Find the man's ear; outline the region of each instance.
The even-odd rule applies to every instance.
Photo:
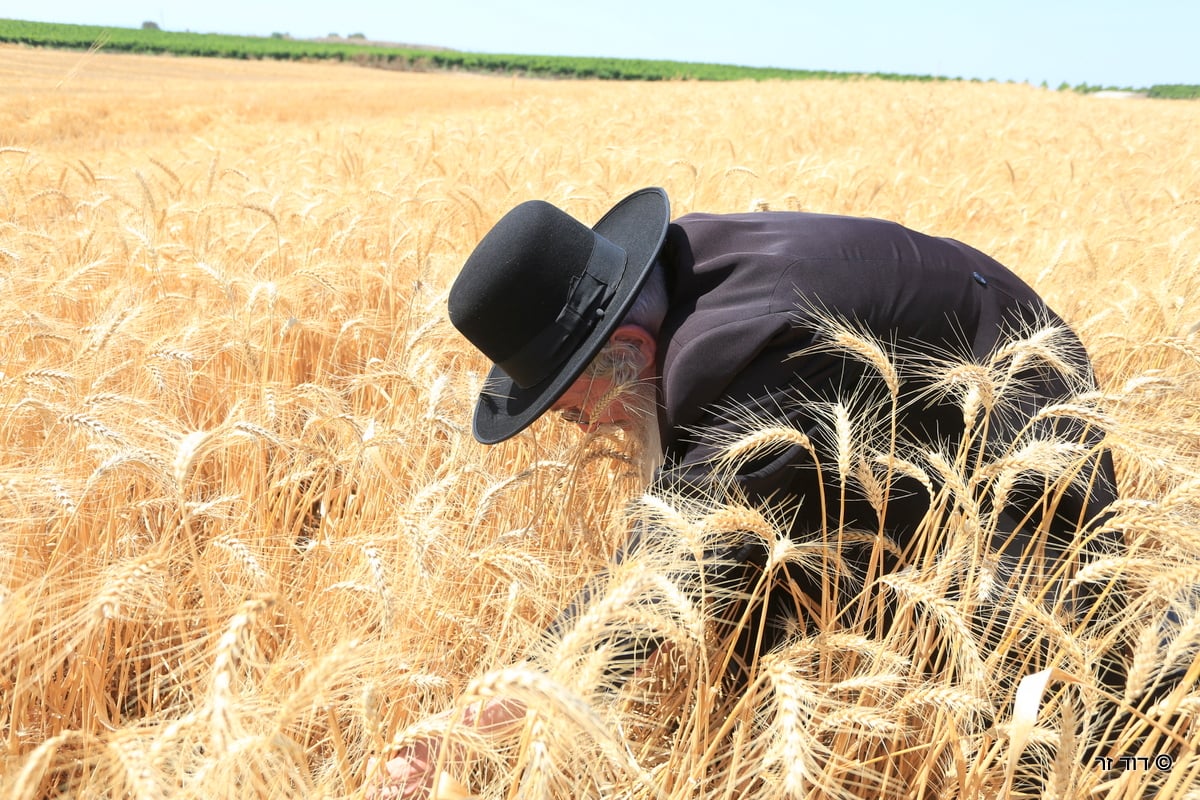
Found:
[[[633,324],[622,324],[610,336],[611,341],[632,345],[637,351],[639,358],[639,373],[644,373],[646,369],[652,367],[655,363],[657,345],[656,340],[650,332],[641,326]]]

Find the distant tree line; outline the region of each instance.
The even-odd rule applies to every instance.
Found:
[[[0,41],[59,48],[89,49],[101,44],[107,50],[248,59],[331,59],[396,69],[446,69],[552,77],[626,80],[851,79],[870,78],[900,81],[940,81],[957,79],[939,76],[747,67],[717,64],[635,59],[471,53],[448,50],[368,45],[364,33],[354,33],[344,40],[332,33],[329,41],[294,39],[286,33],[274,32],[269,38],[165,31],[154,21],[143,22],[140,29],[92,26],[0,19]],[[1200,86],[1179,84],[1130,89],[1155,98],[1189,99],[1200,97]],[[1062,84],[1059,89],[1087,93],[1108,89],[1128,88]]]

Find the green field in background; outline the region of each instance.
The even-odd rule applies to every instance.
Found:
[[[0,19],[0,41],[48,47],[230,58],[295,60],[330,59],[386,68],[412,70],[435,69],[522,74],[537,76],[637,80],[853,79],[864,78],[905,81],[956,80],[940,76],[785,69],[639,59],[491,54],[416,47],[396,47],[356,42],[356,37],[337,41],[294,40],[285,34],[260,37],[50,23]],[[1086,92],[1106,90],[1138,91],[1150,97],[1190,99],[1200,97],[1200,86],[1176,84],[1137,88],[1063,84],[1057,88]]]

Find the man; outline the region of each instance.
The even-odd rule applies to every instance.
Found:
[[[1115,496],[1112,466],[1096,432],[1077,422],[1036,412],[1093,387],[1089,361],[1078,339],[1029,287],[1000,263],[959,242],[927,236],[889,222],[806,213],[692,214],[670,223],[668,199],[662,190],[648,187],[622,200],[591,229],[551,205],[535,201],[517,206],[490,231],[469,258],[449,294],[449,316],[460,332],[495,363],[476,407],[472,433],[486,445],[510,439],[551,409],[582,426],[617,424],[649,430],[661,462],[653,477],[657,491],[715,499],[734,498],[754,505],[787,504],[791,539],[808,542],[835,529],[883,536],[904,552],[930,509],[933,483],[887,468],[903,457],[945,452],[948,462],[976,464],[1006,451],[1020,438],[1059,437],[1077,443],[1086,475],[1059,488],[1047,504],[1044,482],[1021,477],[998,508],[990,549],[1015,564],[1040,529],[1039,554],[1053,561],[1089,530]],[[747,666],[784,639],[787,621],[804,615],[789,590],[769,594],[764,629],[740,631],[739,662]],[[715,554],[716,579],[734,587],[751,582],[767,556],[761,547],[742,547]],[[429,753],[411,752],[388,766],[399,796],[416,796],[428,783]],[[850,446],[886,467],[884,497],[846,475]],[[797,432],[792,440],[729,462],[729,448],[765,426]],[[861,587],[878,564],[867,550],[846,545],[847,588]],[[519,714],[519,708],[494,704],[469,712],[484,727],[495,727]],[[787,577],[816,601],[830,584],[799,569]],[[963,380],[952,365],[967,364]]]

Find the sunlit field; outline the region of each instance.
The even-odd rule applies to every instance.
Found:
[[[338,65],[240,62],[0,48],[0,798],[363,797],[373,759],[431,731],[458,741],[471,759],[447,766],[447,798],[989,798],[1039,792],[1058,798],[1200,797],[1200,179],[1200,103],[1082,96],[1021,85],[851,82],[633,84],[391,72]],[[1106,429],[1123,495],[1109,524],[1125,542],[1080,577],[1108,588],[1107,616],[1083,626],[1050,601],[1037,579],[998,575],[979,538],[990,524],[978,499],[997,501],[1014,475],[1044,475],[1050,499],[1078,456],[1067,442],[1027,440],[998,462],[982,464],[931,451],[879,459],[872,419],[833,414],[840,464],[830,465],[829,492],[900,472],[925,479],[935,500],[920,549],[861,597],[862,608],[897,607],[895,625],[877,637],[850,614],[763,657],[743,693],[721,687],[726,641],[711,626],[714,608],[678,591],[698,542],[734,531],[765,538],[781,560],[812,553],[782,539],[773,509],[685,505],[646,493],[635,444],[613,430],[587,436],[555,418],[491,449],[472,440],[469,416],[489,364],[446,321],[445,292],[473,246],[503,213],[524,199],[545,198],[590,224],[625,194],[649,184],[666,188],[674,213],[796,209],[887,218],[985,250],[1037,287],[1089,347],[1100,387],[1055,412]],[[544,630],[590,576],[604,569],[636,516],[657,521],[661,540],[617,571],[575,628],[551,639]],[[623,687],[607,685],[607,635],[645,629],[672,643],[671,655]],[[485,737],[457,723],[468,703],[496,696],[522,698],[531,711],[513,736]],[[1000,360],[945,382],[981,420]],[[1088,754],[1101,704],[1118,704],[1118,762],[1096,764]],[[1104,696],[1095,672],[1099,658],[1120,659],[1130,672],[1124,697]],[[729,464],[787,433],[766,430],[730,446]],[[1168,673],[1185,674],[1177,689],[1141,702]],[[1007,357],[1036,357],[1037,332]],[[814,570],[836,570],[836,559],[818,554]]]

